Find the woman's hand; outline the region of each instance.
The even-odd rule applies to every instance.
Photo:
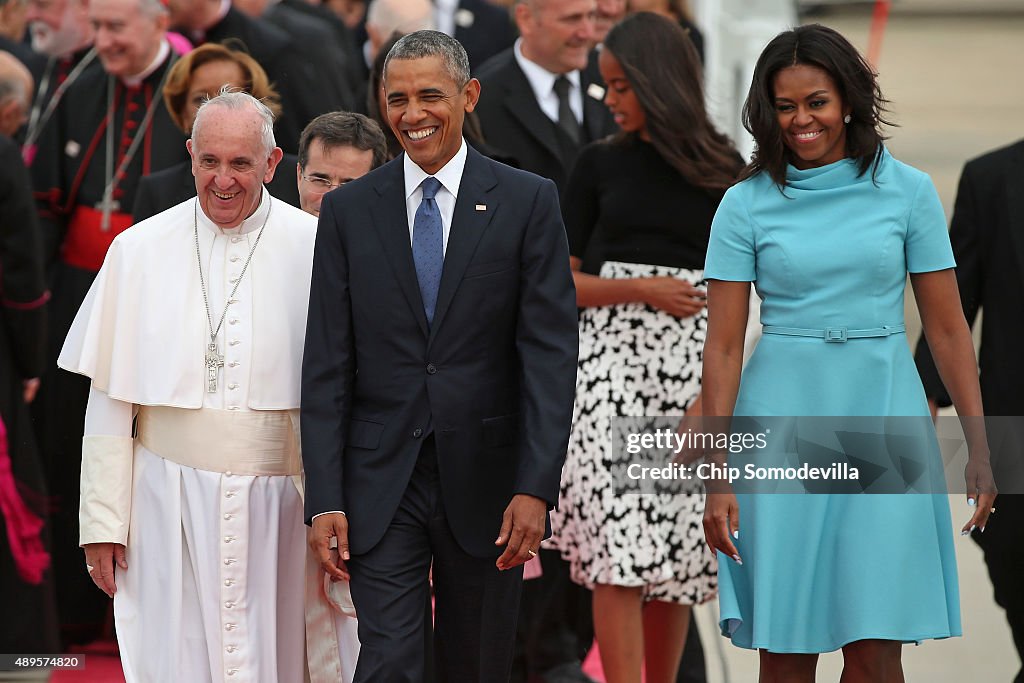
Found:
[[[666,276],[643,278],[640,282],[641,286],[642,300],[649,305],[679,318],[693,316],[706,307],[706,291],[678,278]]]
[[[738,504],[735,494],[729,492],[708,493],[706,497],[703,523],[706,541],[711,551],[720,551],[729,556],[739,564],[743,562],[732,540],[739,538],[739,511]]]
[[[962,527],[961,534],[967,535],[977,528],[984,532],[989,517],[995,509],[994,504],[998,493],[996,487],[987,449],[981,452],[976,448],[971,450],[965,470],[966,493],[968,505],[975,509],[970,520]]]

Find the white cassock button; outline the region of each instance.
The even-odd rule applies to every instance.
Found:
[[[230,471],[226,471],[225,474],[225,476],[232,476],[232,472]]]
[[[237,361],[233,361],[229,363],[228,366],[232,368],[237,367],[240,363]]]
[[[241,241],[241,237],[237,236],[233,236],[231,239],[232,244],[233,243],[237,243]]]
[[[224,543],[232,543],[237,538],[234,536],[225,536],[224,539]]]
[[[231,304],[235,304],[239,301],[235,298],[231,298],[233,299],[229,299],[228,303]]]
[[[241,260],[239,255],[234,255],[232,256],[231,256],[229,260],[232,262],[237,262]]]
[[[236,383],[231,383],[228,388],[231,390],[237,390],[239,385]]]
[[[228,410],[239,410],[239,407],[237,406],[230,406],[229,405]]]
[[[224,565],[228,566],[232,565],[237,561],[233,558],[228,558],[223,561]]]
[[[224,603],[224,607],[228,609],[232,609],[234,607],[235,603],[230,601],[228,601]]]
[[[225,493],[225,497],[230,499],[236,495],[236,493],[234,490],[230,490]]]
[[[237,669],[230,669],[226,672],[229,676],[233,676],[237,673]]]
[[[236,626],[234,623],[229,623],[225,625],[225,630],[230,631],[231,631],[235,630]]]
[[[225,648],[228,653],[234,653],[237,649],[237,647],[233,645],[229,645]]]
[[[234,318],[233,318],[229,320],[229,324],[231,325],[235,325],[238,324],[239,320],[240,319]]]
[[[224,585],[228,587],[229,587],[233,586],[235,582],[234,580],[229,578],[224,581]]]
[[[233,284],[237,283],[239,279],[239,278],[236,274],[229,279],[229,283]]]
[[[223,519],[227,521],[229,521],[233,519],[233,515],[229,513],[227,513],[223,515]],[[229,473],[225,473],[229,475],[231,474]]]
[[[237,346],[240,342],[240,341],[236,339],[234,340],[230,340],[229,343],[230,346]]]

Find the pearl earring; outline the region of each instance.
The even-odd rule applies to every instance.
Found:
[[[851,116],[850,114],[846,114],[843,120],[845,124],[849,124],[851,121]]]

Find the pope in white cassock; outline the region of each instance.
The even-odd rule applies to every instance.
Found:
[[[80,522],[87,568],[95,583],[113,599],[122,666],[128,683],[231,681],[299,683],[306,678],[307,649],[310,680],[349,681],[354,663],[354,621],[326,607],[324,582],[307,550],[301,500],[301,464],[298,439],[299,383],[316,218],[271,197],[265,188],[283,154],[274,141],[271,111],[246,93],[224,93],[201,106],[188,144],[198,196],[122,232],[115,240],[65,342],[58,365],[92,378],[83,449]]]

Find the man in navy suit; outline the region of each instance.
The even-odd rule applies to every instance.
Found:
[[[406,152],[397,159],[324,197],[315,252],[303,371],[302,434],[310,543],[331,578],[348,579],[359,618],[360,654],[354,681],[424,681],[424,611],[431,565],[435,597],[434,652],[439,680],[479,683],[508,681],[524,562],[536,554],[548,527],[547,512],[556,501],[571,419],[578,347],[575,296],[555,186],[549,181],[486,159],[467,146],[461,135],[464,116],[476,107],[481,85],[469,76],[468,58],[460,43],[438,31],[419,31],[403,37],[390,52],[383,74],[389,121]],[[334,561],[328,546],[336,536],[340,558]]]

